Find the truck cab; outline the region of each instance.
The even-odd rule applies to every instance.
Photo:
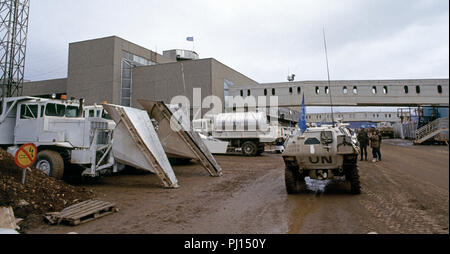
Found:
[[[98,175],[98,169],[102,166],[112,166],[111,161],[104,163],[97,162],[97,152],[103,153],[101,147],[108,147],[110,143],[112,130],[106,120],[97,117],[87,118],[82,117],[82,108],[79,101],[69,100],[58,100],[24,96],[6,98],[2,105],[0,117],[0,146],[7,149],[11,154],[15,154],[19,146],[26,143],[33,143],[37,146],[39,151],[35,166],[48,174],[57,178],[62,178],[64,170],[64,165],[73,164],[82,165],[85,170],[84,174],[92,176]]]

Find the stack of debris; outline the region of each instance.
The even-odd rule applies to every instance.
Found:
[[[0,207],[12,207],[15,216],[24,219],[20,225],[22,231],[26,229],[34,226],[42,222],[43,214],[50,211],[60,211],[66,207],[92,198],[95,196],[93,192],[82,187],[72,186],[61,181],[50,177],[38,169],[32,169],[27,171],[25,185],[21,184],[22,176],[22,169],[16,166],[14,162],[14,158],[8,153],[0,148]]]

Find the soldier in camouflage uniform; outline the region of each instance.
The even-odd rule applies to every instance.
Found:
[[[364,158],[367,162],[367,147],[369,143],[369,138],[367,133],[363,127],[360,130],[360,131],[357,136],[358,141],[360,145],[361,152],[360,153],[361,159],[360,157],[361,162],[363,160],[363,156],[364,154]]]

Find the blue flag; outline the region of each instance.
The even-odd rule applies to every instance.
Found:
[[[302,102],[300,110],[300,115],[298,125],[301,130],[302,134],[307,128],[306,123],[306,113],[304,99],[304,93],[303,95]]]
[[[194,41],[194,37],[187,37],[186,40],[189,41]]]

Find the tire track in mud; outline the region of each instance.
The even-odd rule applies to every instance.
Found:
[[[362,182],[366,185],[364,191],[366,198],[359,200],[360,204],[373,216],[370,220],[374,221],[379,233],[443,233],[448,234],[448,188],[447,190],[414,175],[408,174],[409,169],[421,170],[420,166],[417,165],[418,161],[424,162],[423,156],[428,153],[421,150],[411,149],[407,149],[408,155],[414,158],[405,155],[404,149],[402,157],[388,145],[384,147],[386,151],[382,162],[372,163],[364,163],[364,171],[362,175]]]
[[[211,177],[198,164],[192,163],[188,165],[173,167],[180,184],[179,189],[163,189],[157,176],[149,174],[107,177],[103,183],[91,186],[101,199],[116,203],[120,211],[111,215],[76,227],[52,226],[45,225],[33,233],[61,233],[72,231],[83,233],[217,233],[295,233],[367,233],[373,231],[380,233],[448,233],[448,206],[449,200],[448,183],[448,150],[434,147],[416,148],[396,146],[385,143],[382,149],[383,161],[375,163],[367,162],[359,163],[362,191],[362,195],[350,195],[340,183],[327,185],[323,192],[308,192],[296,195],[287,195],[284,183],[284,164],[281,156],[266,153],[259,157],[221,156],[216,157],[223,170],[223,177]],[[316,190],[320,189],[312,184],[309,189]]]

